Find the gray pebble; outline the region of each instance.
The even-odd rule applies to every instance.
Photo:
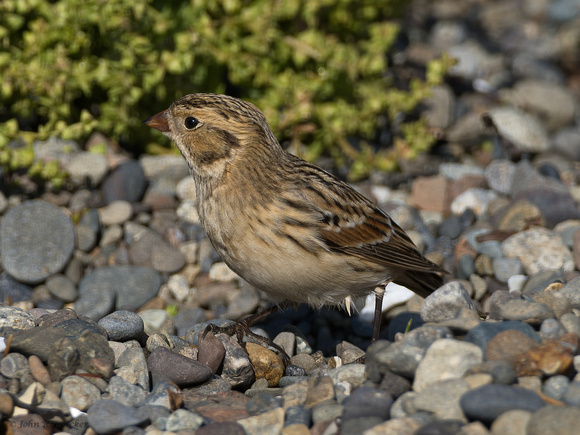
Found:
[[[569,378],[563,375],[556,375],[548,378],[545,382],[542,389],[543,393],[548,396],[556,400],[561,400],[570,385],[570,381]]]
[[[87,414],[89,424],[94,429],[97,434],[106,434],[118,432],[129,426],[137,426],[142,424],[150,419],[142,410],[127,406],[115,400],[100,400],[95,403],[88,409]]]
[[[139,386],[130,383],[119,376],[113,376],[109,381],[107,388],[107,391],[111,399],[116,400],[128,406],[139,407],[144,405],[146,397],[148,396],[148,392]]]
[[[110,340],[115,341],[127,341],[137,337],[144,332],[144,323],[140,316],[133,312],[120,310],[122,311],[116,311],[99,320],[98,324],[105,329]]]
[[[468,419],[477,420],[481,421],[485,424],[490,424],[500,415],[506,411],[518,409],[534,412],[545,406],[545,403],[538,394],[531,390],[516,386],[511,386],[495,384],[490,384],[469,391],[462,396],[460,402],[460,406]]]
[[[196,431],[204,422],[204,418],[200,415],[196,413],[191,412],[185,409],[178,409],[171,414],[168,418],[166,424],[166,430],[170,432],[187,431]]]
[[[0,224],[0,252],[5,270],[13,277],[20,281],[33,284],[41,282],[49,276],[63,269],[71,257],[74,249],[74,230],[71,220],[56,206],[40,200],[31,200],[23,203],[9,210],[4,216]]]
[[[78,297],[78,292],[75,285],[67,276],[60,274],[55,274],[48,278],[46,282],[46,286],[51,294],[58,299],[62,301],[67,303],[74,302]]]
[[[62,389],[61,398],[68,406],[72,406],[82,411],[86,411],[90,406],[101,398],[101,393],[97,387],[93,385],[84,378],[79,376],[68,376],[61,381]]]
[[[432,322],[453,319],[457,316],[462,308],[467,308],[471,310],[475,310],[473,303],[467,291],[462,283],[457,281],[451,281],[438,289],[426,298],[421,307],[421,318],[426,322]]]

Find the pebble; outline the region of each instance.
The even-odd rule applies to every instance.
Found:
[[[462,308],[466,308],[471,310],[475,310],[473,303],[464,285],[458,281],[452,281],[441,287],[427,297],[421,307],[421,317],[424,322],[434,322],[456,318]]]
[[[511,142],[522,151],[535,153],[549,150],[550,144],[545,127],[536,119],[532,116],[520,110],[513,107],[496,107],[489,111],[489,113],[500,135]]]
[[[75,285],[73,281],[66,276],[61,274],[56,274],[49,277],[46,281],[46,286],[48,290],[53,296],[62,301],[68,303],[74,302],[78,297],[78,292]]]
[[[103,195],[107,204],[117,200],[123,200],[132,203],[139,201],[142,197],[145,191],[147,183],[144,171],[139,163],[134,161],[130,161],[120,165],[104,179],[102,186]]]
[[[137,337],[144,331],[144,324],[142,318],[137,314],[133,312],[120,310],[122,311],[116,311],[100,319],[98,323],[107,333],[110,340],[117,341],[127,341]]]
[[[5,327],[9,327],[17,329],[29,329],[35,327],[35,318],[31,313],[24,310],[20,308],[7,306],[0,306],[0,328]]]
[[[80,152],[73,155],[65,166],[65,169],[68,171],[73,182],[77,184],[85,184],[88,180],[88,184],[92,186],[99,186],[107,173],[108,167],[106,159],[104,155],[88,152]]]
[[[482,362],[483,358],[483,353],[479,347],[473,344],[449,339],[441,339],[434,342],[427,350],[424,357],[418,365],[415,374],[413,385],[415,391],[420,392],[434,382],[452,379],[461,378],[468,370]]]
[[[106,434],[121,431],[125,428],[132,426],[138,426],[146,422],[149,418],[146,413],[142,410],[127,406],[115,400],[108,399],[106,400],[100,400],[94,403],[87,411],[87,416],[89,424],[97,434]]]
[[[80,301],[90,297],[96,304],[99,295],[113,295],[116,309],[139,308],[156,295],[161,284],[161,278],[156,271],[146,267],[132,266],[110,266],[97,269],[85,275],[79,284]],[[94,308],[89,305],[86,309],[83,304],[83,311],[88,310]],[[78,310],[78,300],[74,308]],[[98,320],[95,316],[91,315],[91,318]],[[101,317],[110,313],[106,312]],[[101,313],[108,310],[100,310]],[[107,296],[106,300],[111,296]]]
[[[179,386],[188,386],[200,384],[211,378],[212,373],[210,369],[202,363],[181,355],[177,354],[166,348],[162,347],[158,347],[152,352],[147,361],[149,369],[153,374],[158,374],[170,380]]]
[[[535,412],[546,405],[539,395],[528,389],[516,386],[512,386],[495,384],[490,384],[466,392],[460,399],[460,406],[468,419],[477,420],[490,425],[494,420],[507,411],[516,410],[521,410]]]
[[[580,409],[576,406],[545,406],[532,414],[528,422],[527,431],[527,435],[539,435],[549,433],[555,435],[568,435],[576,432],[580,421]]]
[[[40,200],[31,200],[10,209],[4,216],[0,224],[0,236],[2,240],[0,251],[4,268],[9,275],[21,282],[35,284],[45,280],[49,276],[62,270],[70,259],[74,248],[74,229],[71,221],[58,207]]]
[[[101,396],[101,393],[98,388],[90,383],[84,378],[80,376],[68,376],[61,381],[62,388],[61,397],[64,402],[69,406],[73,406],[81,411],[85,411],[93,404],[100,400]]]

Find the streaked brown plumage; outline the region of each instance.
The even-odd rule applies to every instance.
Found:
[[[403,230],[369,200],[331,174],[285,151],[271,132],[264,116],[254,105],[229,96],[212,94],[190,94],[176,101],[166,110],[148,119],[145,124],[162,132],[174,141],[187,161],[196,184],[198,211],[203,225],[214,247],[231,269],[250,283],[266,292],[277,302],[285,300],[314,306],[337,305],[350,307],[351,299],[367,295],[373,291],[377,294],[374,339],[378,337],[383,289],[391,281],[405,286],[424,297],[442,284],[441,269],[423,257]]]

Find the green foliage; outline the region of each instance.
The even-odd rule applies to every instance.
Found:
[[[27,140],[55,135],[64,138],[83,139],[96,129],[138,152],[148,142],[153,150],[160,137],[140,122],[185,94],[197,92],[227,93],[252,101],[263,110],[277,137],[310,161],[324,154],[332,155],[338,163],[354,162],[352,176],[360,179],[371,167],[390,168],[396,166],[401,147],[415,151],[426,148],[431,140],[421,122],[402,130],[398,148],[376,152],[367,142],[375,136],[379,116],[386,113],[391,120],[398,114],[411,112],[419,101],[426,97],[430,86],[440,82],[445,68],[440,66],[427,73],[426,81],[412,81],[408,90],[394,90],[385,75],[388,66],[386,55],[398,33],[398,25],[391,21],[405,0],[253,0],[191,0],[187,2],[168,2],[145,0],[58,0],[3,0],[0,4],[0,87],[0,116],[9,121],[0,126],[0,160],[8,142],[27,129],[35,133],[23,136]],[[360,146],[354,147],[348,139],[359,138]]]

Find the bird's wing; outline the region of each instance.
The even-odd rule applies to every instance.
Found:
[[[286,192],[283,196],[291,195],[299,208],[312,207],[318,223],[316,227],[320,241],[326,245],[329,250],[345,253],[398,270],[411,270],[419,272],[442,272],[443,270],[424,258],[402,228],[398,225],[384,212],[350,186],[323,170],[304,162],[301,169],[304,176],[295,190]]]

